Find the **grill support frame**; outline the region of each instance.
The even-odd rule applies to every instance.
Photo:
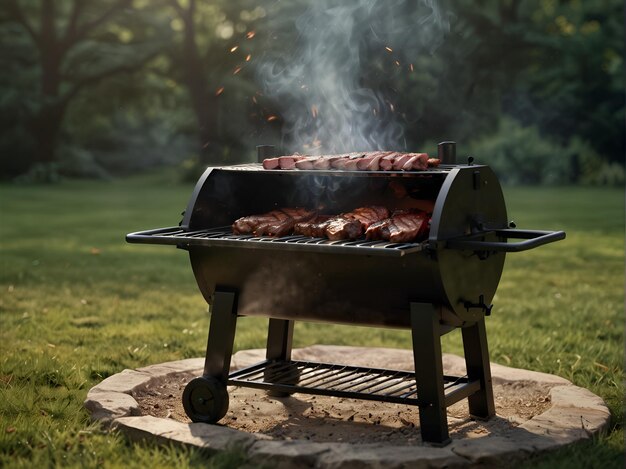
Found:
[[[266,359],[245,369],[229,373],[237,320],[237,291],[220,287],[214,292],[203,376],[194,379],[187,386],[183,395],[183,404],[188,415],[195,421],[215,423],[225,415],[228,407],[227,385],[232,385],[265,389],[270,396],[283,397],[296,392],[418,405],[422,440],[437,446],[445,446],[450,442],[446,411],[447,407],[464,398],[468,399],[471,415],[482,418],[490,418],[495,412],[484,318],[461,329],[468,375],[464,377],[444,376],[440,336],[446,331],[441,325],[438,306],[429,303],[411,302],[409,307],[415,371],[411,372],[291,361],[294,320],[270,318],[267,337]],[[321,373],[307,371],[303,376],[299,366],[321,368]],[[403,393],[400,397],[383,391],[398,387]],[[245,379],[245,374],[255,371],[259,379]],[[414,383],[406,379],[407,375],[413,375]],[[277,374],[271,369],[277,366],[281,372]],[[336,388],[323,386],[334,382]],[[401,380],[388,384],[385,380]],[[356,391],[343,390],[357,387]],[[347,375],[340,375],[347,368]],[[350,382],[353,378],[362,382]]]

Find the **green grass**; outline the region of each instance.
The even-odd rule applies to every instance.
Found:
[[[210,458],[197,451],[129,443],[122,435],[104,432],[90,421],[81,406],[89,388],[108,376],[124,369],[203,355],[208,324],[206,305],[198,291],[185,252],[163,246],[130,245],[123,242],[126,232],[176,224],[193,187],[170,183],[164,174],[111,183],[69,182],[56,186],[0,186],[0,467],[70,466],[184,467],[210,464],[214,467],[235,467],[241,461],[236,453]],[[624,194],[620,190],[575,188],[518,188],[505,190],[510,216],[520,228],[565,229],[567,240],[529,252],[509,255],[492,314],[487,323],[492,362],[558,374],[602,396],[614,415],[609,435],[533,460],[530,464],[541,467],[623,467],[624,245]],[[296,323],[295,346],[319,343],[410,347],[409,331]],[[266,320],[248,317],[239,322],[236,349],[264,346]],[[458,332],[443,338],[445,351],[462,353]]]

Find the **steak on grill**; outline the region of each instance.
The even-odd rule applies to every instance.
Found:
[[[363,225],[357,219],[349,218],[344,215],[335,217],[328,221],[325,231],[326,237],[331,240],[356,239],[362,236],[364,231]]]
[[[370,206],[358,208],[346,214],[343,214],[344,217],[358,220],[363,226],[364,231],[372,224],[385,219],[385,218],[389,217],[390,212],[386,207],[378,206]]]
[[[331,240],[352,239],[356,239],[362,236],[365,230],[372,224],[389,217],[389,209],[379,206],[367,206],[358,208],[350,212],[331,217],[325,216],[318,216],[310,220],[297,223],[294,227],[294,234],[313,237],[326,237]]]
[[[428,226],[429,216],[425,212],[416,210],[408,210],[404,211],[397,211],[391,217],[371,225],[366,229],[366,239],[371,240],[385,240],[397,243],[406,242],[419,241],[428,231]]]
[[[310,237],[319,238],[323,238],[327,235],[325,232],[329,221],[334,217],[327,215],[319,215],[308,221],[300,222],[296,223],[294,227],[294,234]]]
[[[265,214],[248,216],[240,218],[233,223],[232,228],[234,234],[253,234],[256,236],[284,236],[291,233],[296,223],[309,219],[315,216],[316,212],[300,208],[284,208],[279,210],[274,210]]]
[[[405,153],[389,151],[376,151],[372,152],[361,152],[338,155],[311,156],[294,155],[263,159],[263,168],[269,170],[275,169],[325,170],[370,171],[400,171],[425,170],[429,167],[437,167],[441,161],[436,158],[429,158],[426,153]]]

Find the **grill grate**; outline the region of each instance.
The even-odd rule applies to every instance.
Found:
[[[232,385],[262,389],[271,389],[291,393],[302,393],[324,395],[357,399],[373,400],[403,404],[420,405],[414,372],[300,361],[267,360],[234,372],[230,374],[228,384]],[[480,381],[469,381],[467,376],[461,377],[444,376],[444,387],[446,407],[472,394],[480,388]]]
[[[387,177],[391,176],[396,177],[427,177],[434,174],[448,174],[456,165],[441,164],[440,166],[423,170],[416,170],[406,171],[398,170],[386,171],[382,170],[376,171],[341,170],[337,169],[319,170],[302,170],[298,169],[288,170],[281,169],[265,170],[260,163],[249,163],[247,164],[232,165],[212,168],[215,170],[226,171],[261,172],[272,174],[287,174],[291,176],[298,175],[306,175],[344,177]]]
[[[172,227],[133,233],[126,236],[128,242],[155,244],[166,244],[182,246],[230,247],[262,249],[276,249],[306,251],[326,251],[361,254],[401,256],[412,253],[422,251],[424,243],[393,243],[386,241],[368,241],[364,239],[354,240],[341,240],[333,241],[323,238],[316,238],[301,236],[288,236],[279,238],[261,237],[250,235],[234,235],[229,227],[223,227],[192,231],[186,231],[179,227]]]

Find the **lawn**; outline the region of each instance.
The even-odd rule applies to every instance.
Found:
[[[0,186],[0,467],[68,466],[183,467],[196,466],[233,467],[242,461],[236,453],[210,458],[196,451],[128,443],[121,434],[104,432],[91,422],[81,405],[89,388],[111,374],[130,368],[202,355],[206,344],[207,307],[197,289],[185,252],[170,247],[125,244],[124,235],[130,231],[177,224],[193,186],[172,183],[168,174],[158,174],[111,182],[68,182],[51,186]],[[487,327],[492,361],[511,366],[558,374],[602,396],[614,414],[610,434],[529,462],[534,467],[623,467],[624,249],[624,192],[613,188],[509,188],[505,190],[510,217],[522,228],[564,229],[568,239],[530,252],[509,255]],[[297,347],[318,343],[410,347],[409,331],[297,323],[294,340]],[[266,319],[248,318],[239,321],[235,349],[264,346]],[[458,332],[444,337],[444,351],[463,353]]]

